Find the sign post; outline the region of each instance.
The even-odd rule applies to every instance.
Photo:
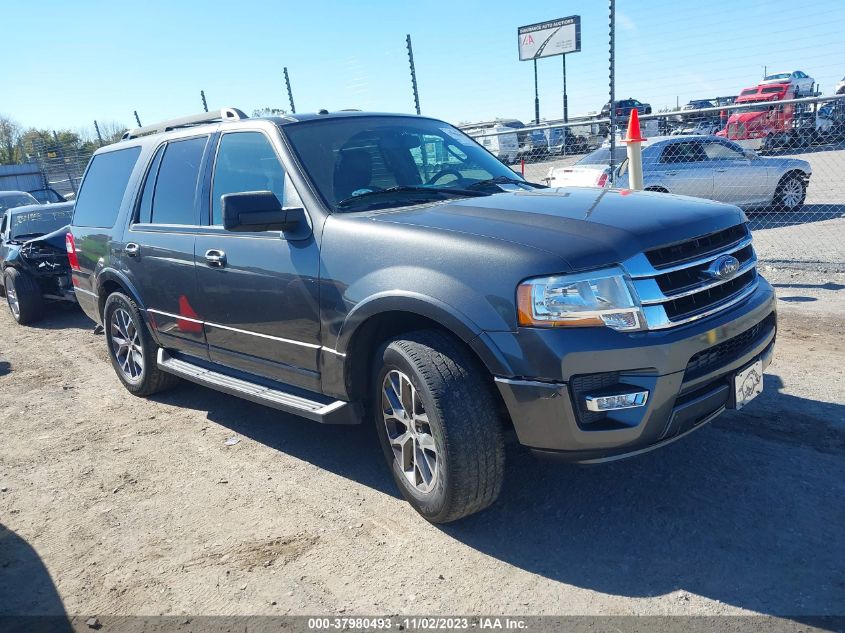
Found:
[[[539,101],[537,71],[537,59],[559,55],[563,55],[563,112],[564,122],[568,122],[568,107],[566,89],[566,54],[581,51],[581,27],[580,16],[571,16],[564,18],[518,27],[518,41],[519,61],[533,60],[534,66],[535,92],[535,123],[539,125]]]

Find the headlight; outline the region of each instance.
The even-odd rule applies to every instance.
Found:
[[[575,327],[606,326],[619,331],[631,331],[643,329],[644,320],[640,306],[628,280],[620,268],[610,268],[580,274],[564,275],[530,279],[520,284],[517,291],[519,324],[523,326],[544,327]]]

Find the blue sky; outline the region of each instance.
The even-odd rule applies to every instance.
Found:
[[[603,0],[506,2],[497,0],[382,0],[291,2],[264,0],[213,2],[207,0],[65,1],[2,0],[5,61],[0,66],[0,112],[28,126],[77,129],[91,125],[94,119],[132,124],[135,108],[145,123],[201,111],[199,89],[204,89],[211,107],[233,105],[248,111],[261,107],[288,107],[281,68],[289,67],[297,110],[353,108],[412,112],[413,106],[404,37],[412,33],[422,112],[454,122],[483,120],[499,116],[530,120],[533,116],[533,64],[518,61],[516,31],[519,25],[576,14],[582,15],[582,51],[567,57],[570,115],[598,110],[607,99],[607,3]],[[617,97],[633,96],[658,108],[693,99],[735,93],[760,79],[765,64],[769,71],[801,69],[813,76],[828,94],[845,73],[845,1],[812,2],[789,0],[674,0],[617,0]],[[541,117],[561,117],[561,59],[557,57],[539,61]]]

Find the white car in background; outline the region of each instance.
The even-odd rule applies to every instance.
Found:
[[[812,95],[815,80],[802,71],[797,70],[790,72],[781,72],[767,75],[759,85],[770,84],[781,84],[790,83],[795,87],[796,95]]]
[[[574,165],[562,167],[551,167],[545,180],[550,187],[566,187],[570,186],[587,187],[605,187],[609,185],[610,172],[608,165],[610,154],[610,146],[602,146],[577,161]],[[621,142],[615,146],[614,163],[617,166],[627,159],[627,149]]]
[[[845,77],[843,77],[843,79],[836,85],[835,90],[834,89],[835,94],[845,94]]]
[[[745,209],[772,207],[777,210],[794,212],[802,208],[812,170],[807,161],[783,157],[760,157],[731,141],[714,136],[671,136],[649,139],[642,151],[644,189],[648,191],[697,197],[736,205]],[[551,168],[547,181],[550,187],[583,186],[609,187],[610,173],[607,163],[610,156],[609,148],[600,148],[571,167]],[[626,147],[616,149],[614,164],[617,170],[615,187],[623,189],[628,187]]]

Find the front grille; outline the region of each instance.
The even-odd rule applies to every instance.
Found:
[[[751,236],[746,224],[739,224],[713,233],[702,235],[686,241],[649,250],[625,263],[641,302],[649,329],[661,329],[675,326],[710,315],[735,303],[751,293],[757,282],[756,257],[751,241]],[[732,278],[720,278],[710,269],[715,260],[725,255],[731,255],[739,261],[739,267]]]
[[[751,270],[720,285],[703,289],[699,292],[677,299],[666,301],[663,305],[669,320],[681,320],[700,313],[733,297],[742,291],[756,280],[756,269]]]
[[[740,224],[718,232],[702,236],[686,241],[668,246],[650,250],[645,253],[650,263],[657,269],[663,268],[700,258],[715,253],[749,236],[749,232],[746,224]]]
[[[775,314],[771,313],[764,319],[745,331],[719,344],[701,351],[691,357],[686,368],[685,379],[689,379],[705,373],[716,367],[722,366],[739,357],[770,334],[775,327]]]

